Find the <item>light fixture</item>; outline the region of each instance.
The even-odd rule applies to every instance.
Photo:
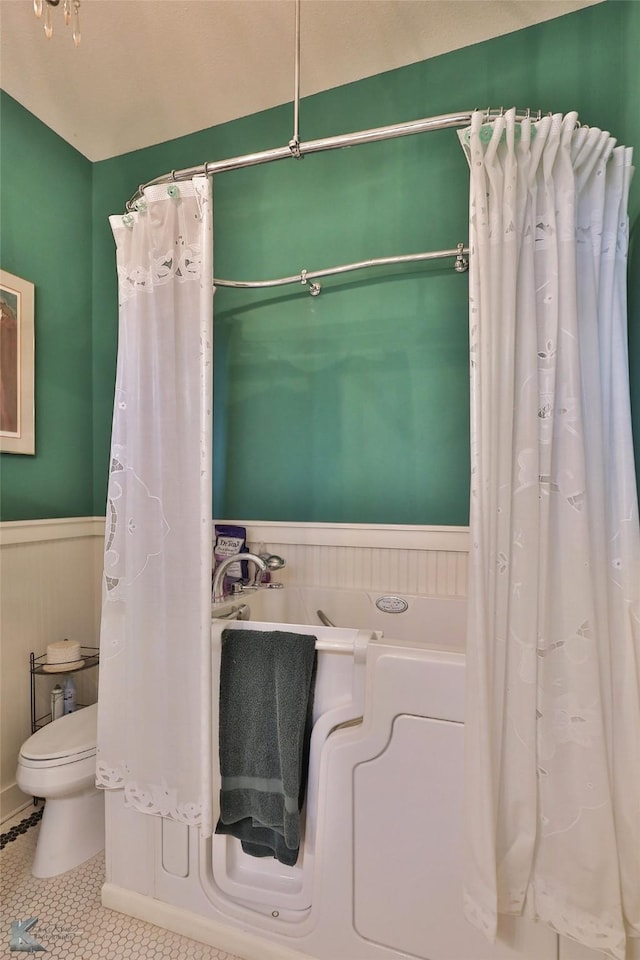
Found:
[[[64,22],[66,26],[72,25],[72,30],[73,40],[76,47],[80,46],[81,38],[79,16],[79,12],[81,0],[63,0],[63,6]],[[44,31],[48,40],[53,36],[52,9],[60,6],[60,0],[33,0],[33,6],[35,15],[38,19],[42,18],[44,11]]]

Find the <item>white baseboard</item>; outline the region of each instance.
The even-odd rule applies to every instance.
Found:
[[[315,960],[310,956],[281,945],[272,943],[239,930],[152,898],[106,882],[102,889],[102,906],[156,925],[180,935],[231,953],[246,960]]]
[[[16,816],[20,811],[29,807],[32,803],[32,798],[27,797],[14,782],[7,785],[0,792],[0,824]]]

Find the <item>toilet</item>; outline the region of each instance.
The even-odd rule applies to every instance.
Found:
[[[56,876],[73,868],[104,849],[104,793],[95,787],[97,727],[97,703],[54,720],[33,734],[23,745],[19,754],[16,781],[23,793],[46,799],[32,870],[34,877],[44,878]]]

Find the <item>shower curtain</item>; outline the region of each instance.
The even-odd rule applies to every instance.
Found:
[[[526,915],[616,960],[624,960],[626,935],[640,936],[640,539],[630,415],[626,319],[627,198],[631,174],[631,150],[616,145],[608,133],[578,126],[576,113],[517,123],[514,110],[488,124],[478,112],[460,136],[471,170],[470,222],[471,494],[471,553],[467,677],[465,825],[467,837],[466,916],[493,939],[498,914]]]
[[[208,178],[200,177],[186,183],[154,186],[145,190],[133,213],[109,218],[116,242],[119,295],[119,335],[105,536],[98,729],[97,785],[124,791],[125,803],[137,810],[178,820],[211,832],[210,647],[211,558],[212,336],[213,285],[211,192]]]

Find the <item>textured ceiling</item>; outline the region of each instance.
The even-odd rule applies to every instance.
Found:
[[[0,86],[93,162],[176,137],[293,100],[295,1],[283,0],[83,0],[81,8],[82,43],[77,50],[62,19],[62,4],[53,12],[54,36],[47,42],[30,0],[0,0]],[[580,9],[599,0],[355,0],[301,0],[301,96],[308,95],[450,51]]]

